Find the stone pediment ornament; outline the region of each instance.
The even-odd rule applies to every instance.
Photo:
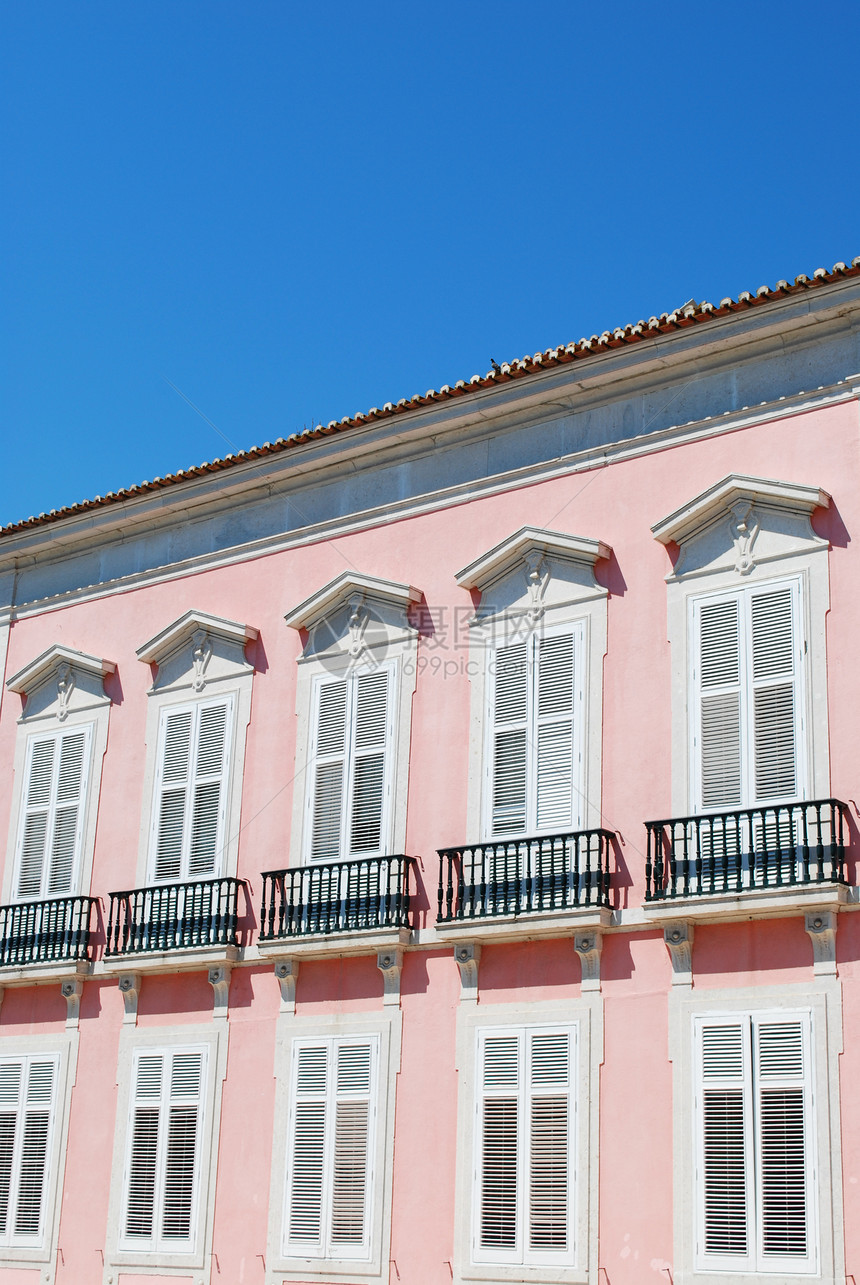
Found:
[[[482,591],[486,586],[521,564],[526,577],[530,611],[540,612],[549,577],[546,558],[555,557],[593,567],[598,559],[610,557],[611,547],[601,541],[526,526],[522,528],[458,572],[455,578],[460,587]]]
[[[116,666],[114,662],[86,654],[56,643],[42,654],[7,680],[7,687],[14,692],[28,698],[37,690],[49,684],[56,684],[56,716],[62,722],[68,716],[71,698],[78,685],[78,679],[89,680],[90,688],[95,679],[102,696],[104,696],[102,683],[105,675],[115,672]]]
[[[682,546],[717,522],[726,521],[735,550],[737,571],[747,575],[755,565],[755,544],[760,528],[759,509],[764,508],[786,511],[808,517],[819,507],[829,507],[831,496],[819,487],[730,474],[651,528],[655,538],[663,544],[674,542]]]
[[[194,691],[199,692],[205,688],[207,671],[213,654],[213,644],[220,641],[242,650],[246,642],[258,638],[258,630],[253,627],[193,610],[190,610],[137,650],[136,655],[141,662],[161,667],[165,661],[185,648],[190,647],[190,667],[193,671],[192,686]]]
[[[421,592],[414,587],[354,572],[347,571],[302,602],[285,616],[286,625],[297,630],[305,630],[309,633],[342,611],[346,613],[343,640],[347,654],[352,662],[368,659],[370,643],[368,629],[371,619],[370,606],[375,605],[378,611],[394,611],[397,616],[402,616],[402,625],[412,630],[406,617],[409,607],[421,599]]]

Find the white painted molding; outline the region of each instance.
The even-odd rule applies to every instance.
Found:
[[[80,1000],[83,990],[83,982],[79,979],[66,979],[61,984],[61,993],[66,1002],[67,1009],[66,1028],[78,1029],[79,1021]]]
[[[254,627],[194,610],[190,610],[162,630],[135,652],[142,663],[161,665],[165,659],[193,639],[195,634],[212,635],[239,646],[258,637],[258,630]]]
[[[601,987],[600,974],[601,958],[603,942],[601,932],[575,934],[574,939],[574,949],[580,960],[582,968],[581,988],[583,992],[590,991],[599,991]]]
[[[141,982],[141,977],[139,973],[125,973],[118,978],[118,987],[123,997],[124,1007],[123,1025],[136,1025]]]
[[[403,951],[400,947],[389,950],[377,952],[377,967],[382,972],[384,986],[383,1001],[385,1005],[400,1005],[400,988],[403,959]]]
[[[837,915],[832,911],[819,910],[806,913],[804,917],[804,927],[812,943],[815,975],[836,977],[837,973],[836,954],[836,939]]]
[[[215,1019],[222,1019],[226,1020],[228,1008],[229,990],[231,975],[231,968],[229,964],[222,964],[208,969],[207,978],[214,991],[213,1008],[213,1015]]]
[[[295,629],[312,629],[314,625],[354,599],[360,601],[375,600],[400,608],[405,612],[410,605],[420,600],[421,592],[414,587],[347,570],[286,614],[285,619],[288,626]]]
[[[296,1006],[296,985],[301,961],[295,958],[275,959],[274,966],[274,974],[279,984],[281,997],[280,1010],[281,1014],[294,1014]]]
[[[478,969],[481,950],[481,943],[471,942],[464,942],[454,947],[454,956],[460,972],[461,988],[460,1003],[478,1003]]]
[[[592,566],[597,559],[610,557],[611,548],[602,541],[527,526],[522,528],[457,573],[455,579],[462,589],[480,589],[522,562],[533,562],[535,575],[542,559],[548,555]]]
[[[12,691],[24,697],[26,702],[26,715],[31,715],[31,700],[37,691],[44,693],[38,703],[40,707],[50,705],[59,723],[64,723],[70,712],[73,696],[77,688],[82,685],[81,696],[85,705],[95,700],[104,702],[108,700],[103,685],[105,675],[115,672],[116,666],[113,662],[55,644],[7,680],[6,686]],[[54,695],[49,697],[46,689],[50,683],[54,685]],[[80,706],[80,699],[76,698],[74,704]]]
[[[664,545],[674,541],[680,545],[719,519],[730,518],[734,524],[745,522],[744,509],[748,512],[756,503],[809,515],[817,508],[829,506],[831,496],[821,488],[767,479],[730,474],[651,528],[653,536]]]
[[[672,986],[692,987],[692,952],[694,925],[686,921],[675,921],[664,928],[664,941],[669,952],[673,971]]]

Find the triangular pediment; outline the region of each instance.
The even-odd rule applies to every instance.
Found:
[[[343,608],[357,600],[366,605],[373,603],[390,608],[394,607],[404,613],[422,597],[421,592],[411,586],[347,570],[297,606],[285,616],[286,623],[292,628],[311,630],[320,622],[335,615]]]
[[[682,507],[651,528],[655,538],[663,544],[673,542],[682,545],[718,521],[743,519],[744,512],[754,505],[809,517],[816,508],[829,506],[831,496],[821,488],[775,480],[731,474],[695,497]]]
[[[11,691],[27,696],[52,678],[58,675],[59,670],[66,666],[101,680],[107,674],[115,672],[116,666],[114,662],[89,655],[56,643],[9,679],[6,685]]]
[[[145,663],[160,665],[168,658],[194,640],[195,635],[201,634],[243,647],[246,642],[257,638],[259,632],[253,627],[190,609],[137,650],[136,654],[139,660]]]
[[[245,654],[245,644],[257,638],[259,632],[254,627],[194,610],[189,610],[136,651],[141,662],[156,666],[157,672],[152,691],[189,688],[200,694],[213,683],[234,678],[239,674],[254,672]]]
[[[104,677],[115,672],[116,666],[114,662],[84,653],[60,644],[55,644],[7,680],[7,688],[25,698],[24,717],[29,720],[35,717],[54,717],[62,722],[72,713],[106,703],[109,699],[104,689]]]
[[[518,566],[550,557],[592,568],[596,560],[610,556],[612,549],[602,541],[526,526],[495,546],[462,569],[455,577],[461,588],[482,590]]]

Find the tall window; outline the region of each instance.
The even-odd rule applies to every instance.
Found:
[[[392,768],[394,670],[390,664],[374,670],[318,680],[314,689],[313,728],[309,785],[308,854],[311,861],[328,861],[384,854],[388,843]]]
[[[120,1244],[122,1248],[150,1251],[181,1251],[195,1248],[200,1158],[200,1144],[207,1063],[206,1048],[189,1048],[139,1051],[135,1054],[130,1112],[128,1153],[125,1166],[123,1222]]]
[[[489,724],[490,742],[487,755],[486,830],[490,836],[544,834],[578,828],[584,810],[582,805],[583,629],[581,625],[570,631],[531,636],[493,650],[488,668]]]
[[[84,725],[46,736],[33,736],[28,740],[25,764],[25,783],[18,834],[15,886],[15,897],[22,901],[64,896],[74,891],[79,880],[88,772],[91,754],[92,726]]]
[[[803,647],[800,582],[795,579],[748,587],[731,593],[693,599],[692,693],[693,697],[692,758],[693,808],[697,811],[716,811],[802,797],[806,790],[806,760],[804,741]]]
[[[697,1018],[695,1024],[697,1265],[701,1270],[780,1273],[812,1273],[817,1267],[812,1125],[811,1024],[809,1014],[757,1013]]]
[[[45,1237],[44,1203],[49,1177],[48,1169],[55,1112],[59,1059],[55,1057],[32,1056],[0,1060],[0,1245],[15,1247],[40,1247]]]
[[[357,1038],[295,1039],[292,1046],[291,1105],[288,1129],[289,1145],[283,1239],[283,1254],[333,1259],[368,1259],[371,1252],[372,1177],[370,1163],[375,1143],[379,1041],[374,1036]]]
[[[574,1186],[575,1092],[577,1056],[577,1026],[492,1029],[478,1031],[476,1148],[472,1251],[474,1262],[570,1266],[575,1260],[574,1229]]]
[[[233,700],[228,697],[180,706],[169,706],[162,711],[160,720],[151,847],[151,876],[157,881],[193,880],[219,874],[225,837],[229,759],[233,717]]]

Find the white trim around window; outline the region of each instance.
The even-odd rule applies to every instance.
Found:
[[[791,1285],[841,1280],[844,1274],[839,1074],[842,1023],[840,983],[821,979],[813,987],[791,986],[697,992],[670,996],[670,1051],[673,1064],[675,1275],[676,1285],[748,1285],[765,1280]]]
[[[284,1281],[359,1281],[368,1285],[387,1285],[389,1274],[395,1095],[400,1062],[401,1014],[397,1011],[309,1017],[280,1016],[275,1055],[276,1095],[266,1285],[279,1285]]]
[[[106,1271],[168,1269],[205,1270],[211,1253],[222,1092],[227,1063],[228,1025],[218,1021],[210,1026],[194,1025],[160,1028],[128,1028],[121,1031],[117,1080],[118,1090],[105,1264]]]
[[[454,1282],[512,1282],[542,1285],[559,1282],[595,1284],[597,1277],[599,1074],[603,1044],[602,996],[595,994],[578,1000],[520,1005],[489,1005],[478,1010],[458,1010],[457,1050],[459,1074]],[[565,1189],[544,1181],[551,1168],[555,1180],[564,1171]]]
[[[58,1233],[65,1164],[71,1094],[75,1079],[79,1039],[77,1031],[70,1030],[58,1035],[39,1035],[0,1039],[0,1180],[0,1199],[5,1213],[0,1231],[0,1269],[39,1269],[39,1280],[52,1285],[56,1272]],[[20,1180],[22,1164],[30,1164],[29,1196],[26,1200]],[[38,1178],[38,1200],[33,1199]]]

